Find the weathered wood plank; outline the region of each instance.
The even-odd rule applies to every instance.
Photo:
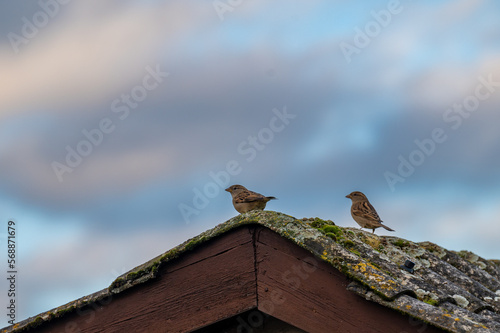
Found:
[[[115,296],[108,305],[88,309],[68,316],[56,321],[46,327],[40,327],[39,332],[186,332],[229,317],[257,306],[254,266],[254,253],[251,234],[247,228],[231,232],[203,245],[202,248],[184,254],[181,259],[171,263],[165,268],[160,268],[159,277]]]
[[[422,326],[395,311],[364,299],[345,289],[349,281],[342,273],[298,246],[266,228],[260,226],[250,225],[229,232],[202,245],[161,267],[157,278],[129,289],[99,304],[95,304],[56,320],[43,327],[37,328],[38,332],[188,332],[205,327],[208,332],[212,328],[223,327],[230,332],[242,332],[242,320],[247,320],[246,324],[253,325],[250,318],[255,309],[259,310],[289,324],[311,333],[336,332],[401,332],[414,333],[421,332]],[[443,332],[428,325],[426,333]],[[281,323],[281,327],[285,327],[292,332],[297,330]],[[266,327],[261,327],[261,332],[269,332]],[[277,322],[268,317],[268,324]]]
[[[350,332],[354,333],[365,332],[375,333],[400,332],[416,333],[422,329],[422,325],[416,325],[414,320],[395,311],[364,299],[353,293],[346,290],[349,280],[340,272],[328,264],[317,259],[312,254],[269,230],[264,228],[257,232],[258,294],[259,310],[311,333],[336,332]],[[430,326],[426,328],[426,333],[443,331]]]

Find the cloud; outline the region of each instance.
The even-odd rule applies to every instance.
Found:
[[[46,227],[42,230],[34,224],[29,229],[24,225],[22,240],[28,245],[30,241],[38,245],[34,249],[39,255],[35,256],[28,254],[19,269],[19,274],[22,279],[18,302],[23,305],[19,310],[18,317],[23,318],[31,316],[107,287],[118,276],[181,243],[193,235],[185,230],[176,231],[168,230],[142,231],[138,230],[128,233],[117,232],[114,237],[97,232],[85,232],[82,228],[78,229],[69,226],[57,225]],[[47,235],[44,239],[40,239],[39,234]],[[123,242],[124,237],[128,242]]]
[[[59,13],[60,17],[52,21],[27,44],[22,46],[19,54],[9,53],[8,45],[3,45],[0,66],[3,74],[0,80],[0,88],[5,96],[0,103],[1,117],[5,117],[9,112],[37,109],[60,110],[66,112],[76,105],[82,108],[107,103],[109,96],[117,95],[142,78],[145,66],[157,64],[162,50],[174,47],[176,41],[183,35],[191,31],[194,22],[203,23],[201,12],[193,10],[186,5],[169,3],[159,6],[143,6],[130,3],[123,6],[105,5],[96,0],[85,2],[72,2]],[[96,15],[97,9],[109,6],[104,15]]]

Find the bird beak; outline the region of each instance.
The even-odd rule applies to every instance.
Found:
[[[231,192],[230,188],[226,188],[225,191],[230,192]]]
[[[346,199],[347,198],[351,199],[350,193],[349,195],[346,195]]]

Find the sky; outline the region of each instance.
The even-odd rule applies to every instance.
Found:
[[[321,217],[344,227],[359,227],[350,217],[350,200],[344,197],[355,189],[365,193],[386,224],[397,231],[376,230],[377,235],[393,235],[417,242],[430,241],[452,250],[469,250],[486,259],[499,259],[500,173],[500,2],[473,0],[436,1],[262,1],[177,1],[25,0],[0,3],[0,250],[1,275],[8,276],[7,254],[8,221],[14,221],[16,249],[16,322],[109,286],[117,276],[204,231],[237,215],[224,188],[235,183],[279,200],[268,202],[267,209],[299,217]],[[9,283],[4,277],[0,281],[1,308],[7,307]],[[9,316],[1,311],[0,327],[8,325]]]

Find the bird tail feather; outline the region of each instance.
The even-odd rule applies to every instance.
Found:
[[[387,230],[390,231],[396,231],[382,224],[381,226]]]

